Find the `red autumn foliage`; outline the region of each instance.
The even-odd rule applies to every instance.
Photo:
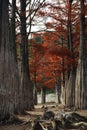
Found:
[[[33,63],[37,66],[31,70],[32,73],[36,72],[33,70],[36,69],[37,74],[36,79],[38,83],[42,83],[44,85],[42,86],[46,86],[49,88],[53,88],[55,84],[55,77],[57,77],[60,81],[60,85],[61,83],[61,75],[63,72],[65,73],[73,68],[72,67],[72,66],[76,67],[77,65],[78,54],[79,46],[79,19],[79,13],[78,11],[79,5],[77,1],[72,7],[72,14],[71,21],[73,25],[73,35],[72,39],[73,43],[73,52],[70,51],[68,45],[68,27],[67,29],[68,23],[68,10],[69,8],[68,1],[64,1],[64,6],[60,6],[55,4],[56,3],[52,4],[51,3],[47,4],[48,12],[44,10],[45,9],[39,11],[39,15],[44,17],[45,16],[49,16],[51,19],[50,23],[48,20],[45,24],[47,28],[52,30],[54,31],[48,31],[42,34],[43,44],[35,44],[34,42],[33,51],[34,54]],[[62,65],[62,61],[64,58],[64,68]],[[76,11],[73,10],[75,9]]]
[[[56,47],[53,48],[49,50],[49,53],[52,55],[54,55],[62,57],[67,56],[71,56],[71,52],[66,48],[64,48],[56,46]]]

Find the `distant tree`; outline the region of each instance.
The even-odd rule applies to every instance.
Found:
[[[41,87],[41,103],[44,104],[46,103],[46,87],[42,86],[44,87]]]
[[[32,46],[31,44],[32,48],[31,52],[30,67],[30,72],[32,73],[30,73],[32,81],[33,81],[33,86],[34,84],[33,89],[33,95],[34,103],[36,106],[37,102],[37,79],[38,71],[40,67],[40,61],[44,55],[44,50],[45,52],[43,45],[42,47],[42,42],[40,38],[40,41],[37,41],[37,37],[35,34],[35,36],[32,40]],[[37,35],[39,36],[38,33]]]

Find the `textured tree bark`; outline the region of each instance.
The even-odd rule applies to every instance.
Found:
[[[86,50],[87,44],[85,40],[85,12],[84,8],[85,10],[85,6],[84,4],[85,0],[80,0],[81,9],[80,24],[80,44],[79,53],[79,57],[76,76],[75,92],[75,108],[78,109],[83,109],[87,108],[87,100],[86,102],[87,98],[87,55]]]
[[[24,112],[25,109],[31,109],[33,106],[33,85],[30,79],[29,71],[28,56],[28,39],[26,29],[26,2],[27,1],[24,0],[20,1],[21,13],[21,45],[20,47],[21,51],[20,56],[21,54],[21,68],[20,66],[21,72],[20,70],[21,74],[20,73],[21,77],[20,76],[21,80],[20,90],[21,94],[21,100],[20,102],[21,112]]]
[[[75,86],[76,74],[76,70],[72,70],[70,73],[70,76],[66,86],[66,105],[65,106],[70,108],[73,107],[74,107],[75,101]]]
[[[12,0],[12,10],[11,14],[12,12],[11,25],[11,30],[12,36],[13,48],[15,49],[13,49],[15,56],[14,54],[15,57],[16,62],[17,61],[17,57],[16,46],[16,34],[15,30],[16,28],[15,21],[16,15],[15,17],[16,7],[16,0]]]
[[[18,84],[14,91],[15,91],[15,105],[14,106],[15,112],[19,112],[19,104],[20,106],[19,99],[19,83],[20,79],[19,78],[18,65],[17,58],[16,45],[16,34],[15,27],[16,29],[15,23],[15,19],[16,5],[16,0],[12,0],[12,13],[11,11],[12,15],[11,20],[10,27],[11,39],[10,37],[12,46],[12,51],[14,55],[15,66],[16,70],[17,80],[17,84]]]
[[[16,98],[17,93],[18,95],[18,89],[19,83],[18,78],[19,80],[18,75],[18,71],[16,62],[15,57],[13,45],[14,47],[14,44],[12,38],[12,33],[10,29],[9,20],[8,9],[8,5],[9,1],[7,0],[3,0],[2,3],[2,17],[1,21],[2,23],[0,24],[1,32],[1,37],[0,54],[0,119],[3,120],[6,118],[10,118],[10,114],[15,112],[15,109],[18,108],[18,104]]]
[[[2,16],[2,0],[0,0],[0,25],[2,24],[2,20],[1,22]],[[0,27],[0,48],[1,46],[1,25]]]
[[[33,91],[33,95],[34,105],[37,105],[37,89],[35,84],[34,83]]]
[[[64,106],[69,107],[74,107],[75,102],[74,104],[75,96],[75,83],[76,71],[74,67],[72,66],[71,65],[72,70],[70,72],[69,78],[67,83],[66,84],[66,105]],[[69,48],[71,52],[72,53],[73,53],[73,47],[72,34],[72,28],[71,17],[72,5],[72,1],[69,0],[69,6],[68,15],[69,13],[68,18],[68,23],[69,37]],[[74,56],[72,55],[71,58],[74,59]]]
[[[65,104],[65,72],[63,71],[61,75],[62,82],[61,83],[61,101],[64,106]],[[64,71],[64,57],[62,57],[62,68]],[[62,37],[62,48],[64,48],[64,42]]]

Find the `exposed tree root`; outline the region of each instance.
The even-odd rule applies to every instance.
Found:
[[[43,115],[41,119],[36,119],[31,122],[31,130],[63,130],[67,129],[65,130],[72,129],[79,129],[83,130],[81,129],[87,130],[87,117],[82,116],[76,113],[72,113],[67,115],[66,113],[65,116],[63,112],[63,115],[61,112],[61,119],[57,118],[58,117],[54,118],[56,117],[52,115],[54,115],[53,112],[51,114],[51,110],[50,112],[46,113],[48,112],[44,113],[45,115],[45,116]],[[47,117],[46,115],[47,113]]]
[[[29,126],[29,130],[66,130],[70,129],[68,130],[72,129],[77,130],[75,129],[83,130],[87,130],[87,117],[82,116],[77,113],[74,113],[74,112],[70,114],[67,114],[63,112],[61,112],[55,115],[53,111],[49,111],[47,110],[43,115],[39,117],[39,116],[33,119],[31,118],[27,119],[29,120],[24,121],[19,118],[17,118],[19,117],[11,113],[9,117],[10,118],[4,119],[3,120],[1,123],[3,124],[12,123],[18,124],[19,123],[23,125],[27,125]]]
[[[19,124],[24,122],[24,121],[20,119],[15,115],[12,113],[10,113],[10,114],[2,118],[2,121],[1,119],[0,124],[14,124],[12,123],[16,124]]]

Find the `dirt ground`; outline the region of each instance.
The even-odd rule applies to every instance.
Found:
[[[43,105],[38,104],[40,105],[35,106],[35,109],[31,111],[26,111],[26,114],[24,115],[17,115],[18,118],[24,121],[27,121],[31,119],[34,119],[39,116],[43,115],[43,111],[44,111]],[[12,124],[8,125],[10,124],[6,125],[0,125],[0,130],[30,130],[30,128],[29,124],[25,124],[21,123],[23,124]],[[48,104],[44,105],[48,107],[48,110],[50,110],[54,112],[56,114],[59,112],[64,111],[64,106],[60,105],[57,105],[53,103],[46,103]],[[87,110],[77,110],[79,111],[74,111],[77,112],[81,115],[86,116],[87,116]],[[68,109],[67,110],[66,108],[65,113],[68,113],[73,112],[72,110]]]

